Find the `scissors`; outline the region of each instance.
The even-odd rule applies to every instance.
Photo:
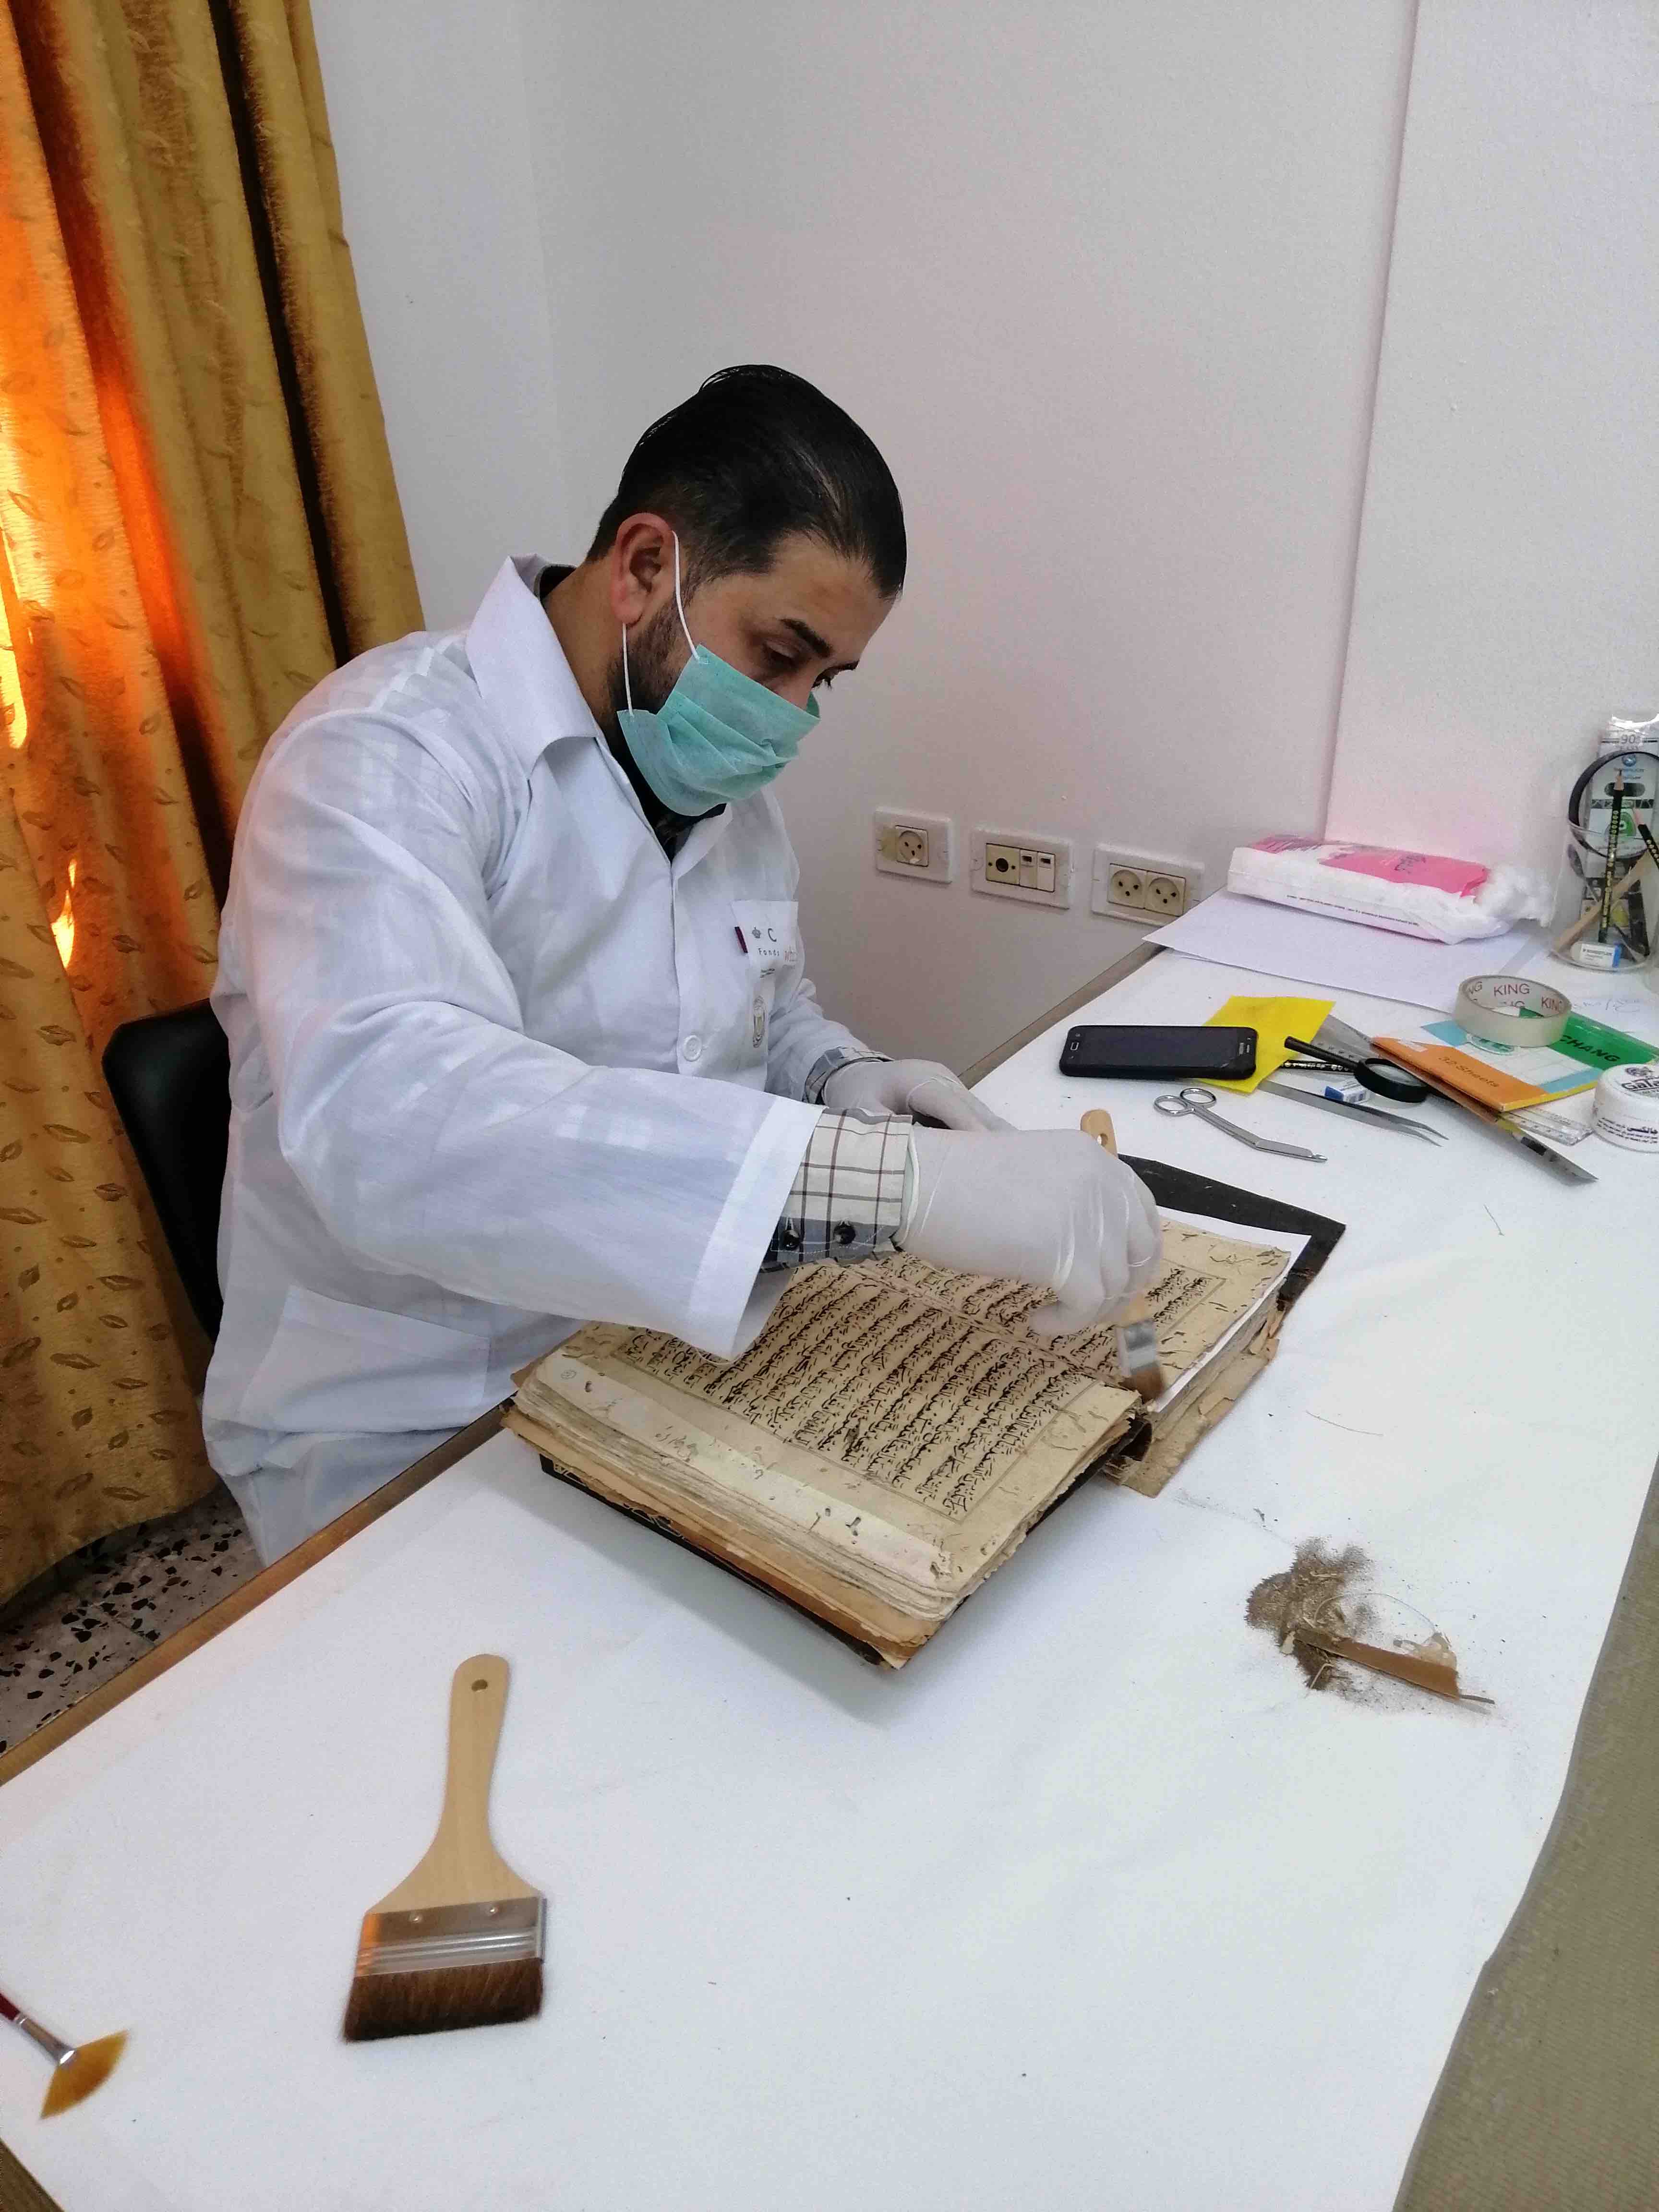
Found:
[[[1327,1157],[1301,1147],[1261,1138],[1219,1116],[1212,1110],[1217,1103],[1217,1094],[1204,1085],[1188,1085],[1176,1093],[1161,1095],[1152,1101],[1155,1110],[1171,1116],[1194,1115],[1253,1149],[1307,1161],[1323,1163]]]
[[[1429,1097],[1428,1086],[1391,1063],[1370,1053],[1368,1039],[1342,1024],[1328,1018],[1321,1027],[1318,1041],[1310,1042],[1286,1036],[1285,1044],[1291,1051],[1307,1054],[1326,1065],[1351,1073],[1368,1090],[1396,1103],[1420,1103]]]

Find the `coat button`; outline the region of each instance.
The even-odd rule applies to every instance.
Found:
[[[684,1038],[682,1047],[682,1056],[688,1063],[695,1063],[701,1058],[703,1048],[702,1040],[699,1035],[693,1033]]]
[[[854,1224],[844,1222],[836,1225],[834,1231],[835,1240],[843,1247],[854,1243],[857,1233]]]

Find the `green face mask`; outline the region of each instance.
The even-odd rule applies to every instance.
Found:
[[[675,599],[691,655],[666,698],[656,711],[633,706],[629,673],[627,629],[622,633],[625,706],[617,716],[630,754],[651,787],[665,805],[679,815],[696,816],[750,795],[776,776],[819,719],[816,701],[799,709],[692,641],[681,599],[678,539],[674,540]]]

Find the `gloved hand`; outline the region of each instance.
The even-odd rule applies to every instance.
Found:
[[[1161,1224],[1151,1194],[1133,1173],[1092,1138],[1069,1131],[953,1132],[913,1128],[910,1134],[904,1211],[895,1243],[935,1264],[985,1275],[1021,1279],[1054,1294],[1029,1318],[1032,1334],[1049,1340],[1094,1325],[1157,1279],[1162,1263]]]
[[[823,1082],[822,1097],[824,1106],[833,1111],[860,1111],[874,1115],[921,1116],[950,1129],[966,1131],[1006,1131],[1012,1127],[980,1103],[951,1072],[941,1064],[915,1060],[854,1061],[836,1070]]]

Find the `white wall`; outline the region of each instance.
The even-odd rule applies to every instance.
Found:
[[[1212,882],[1240,836],[1322,823],[1367,437],[1409,39],[1408,7],[1127,0],[938,6],[931,0],[714,0],[696,9],[523,3],[523,26],[569,487],[578,517],[598,514],[636,431],[722,363],[775,359],[817,380],[872,432],[902,484],[913,544],[905,600],[781,790],[803,862],[807,943],[824,998],[878,1042],[968,1062],[1119,954],[1139,933],[1075,908],[1065,916],[874,874],[869,811],[890,802],[976,820],[1207,860]]]
[[[1659,703],[1659,9],[1651,0],[1422,0],[1331,822],[1333,835],[1379,837],[1479,858],[1559,865],[1565,793],[1609,713],[1651,713]]]
[[[605,7],[596,0],[427,0],[417,19],[383,0],[313,0],[364,306],[429,619],[463,615],[502,550],[577,556],[637,431],[720,364],[774,359],[812,376],[862,420],[888,454],[908,502],[913,565],[904,603],[781,788],[803,860],[808,944],[825,1000],[878,1042],[968,1062],[1135,942],[1136,930],[1087,914],[1086,854],[1096,839],[1208,864],[1213,886],[1233,842],[1272,828],[1318,829],[1324,814],[1364,466],[1410,42],[1412,2],[966,0],[949,9],[913,0],[710,0],[699,9]],[[888,802],[1074,838],[1086,885],[1066,916],[874,875],[869,811]],[[524,173],[534,169],[539,260]]]
[[[413,558],[428,624],[445,628],[468,617],[505,553],[536,546],[561,511],[565,434],[553,370],[517,6],[505,0],[314,0],[313,9],[349,242]]]

